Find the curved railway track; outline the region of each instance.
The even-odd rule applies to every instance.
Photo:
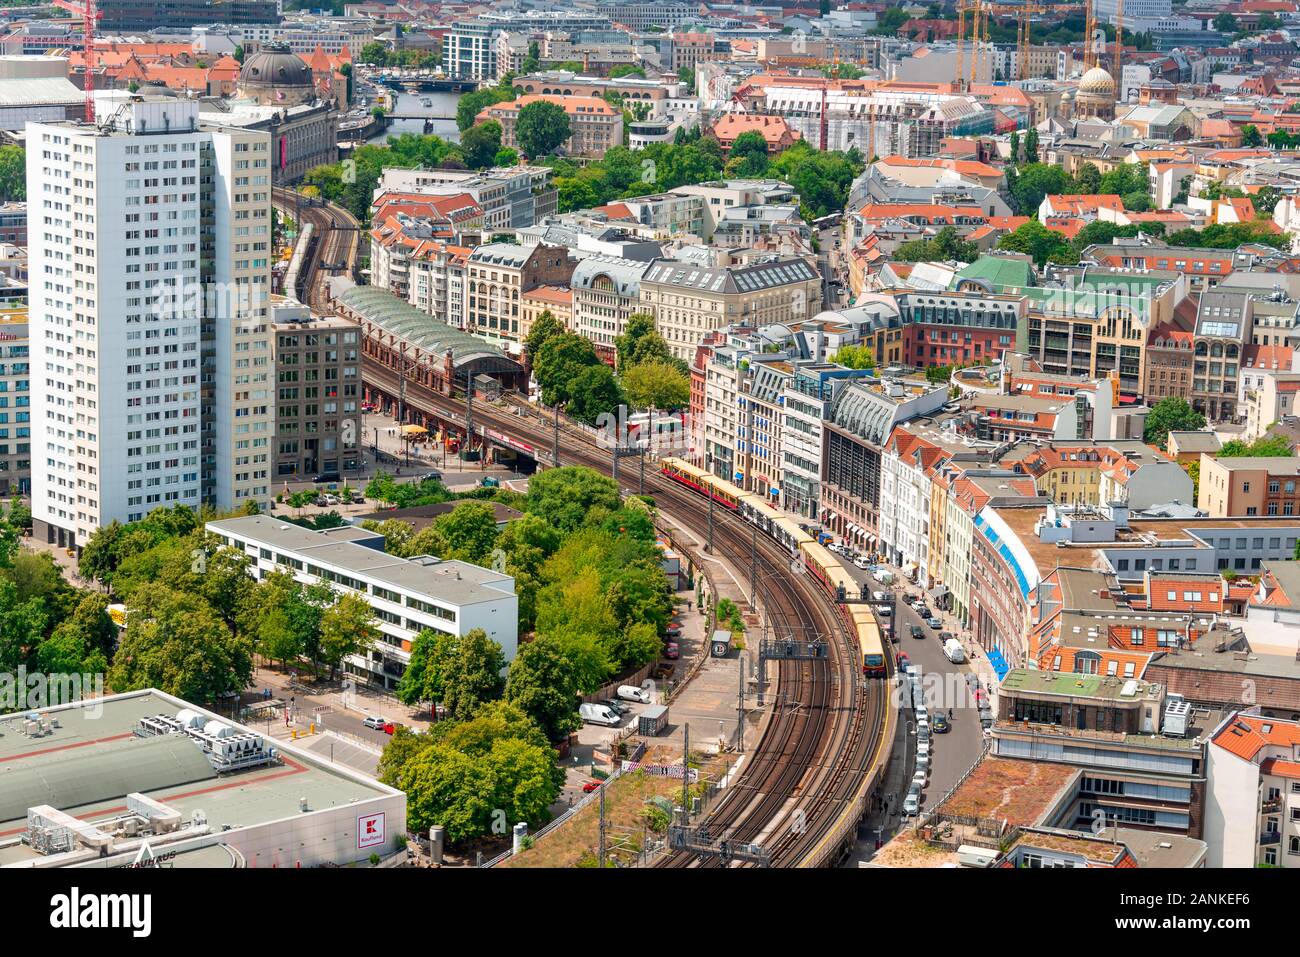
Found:
[[[761,534],[755,551],[762,602],[772,634],[807,640],[818,634],[826,639],[832,655],[825,661],[782,661],[770,719],[750,758],[718,804],[700,821],[714,840],[762,844],[773,867],[813,867],[834,864],[853,837],[870,792],[887,762],[896,716],[890,705],[887,681],[863,681],[859,653],[851,624],[813,576],[792,573],[791,555],[775,541]],[[303,270],[309,305],[328,308],[328,290],[319,274],[323,265],[343,264],[352,271],[361,237],[359,225],[344,209],[327,204],[308,206],[294,192],[278,188],[273,191],[276,206],[313,223],[320,239]],[[522,415],[482,406],[475,407],[475,422],[534,445],[539,461],[549,461],[553,426],[528,405],[517,404]],[[704,529],[708,520],[708,502],[655,472],[647,472],[646,484],[662,507],[689,528]],[[715,548],[743,568],[752,544],[751,526],[722,509],[715,509]],[[612,471],[610,455],[581,431],[565,428],[561,463],[586,465],[608,475]],[[406,403],[464,426],[460,404],[408,380]],[[394,398],[398,393],[398,377],[390,370],[365,361],[362,379]],[[720,866],[720,860],[673,852],[662,861],[662,867]]]
[[[762,844],[772,866],[821,866],[834,863],[854,836],[869,792],[887,760],[895,716],[889,706],[888,682],[863,680],[856,641],[843,614],[812,575],[791,573],[791,554],[775,541],[760,534],[757,549],[759,586],[772,635],[807,640],[818,634],[827,639],[832,653],[828,661],[781,661],[778,693],[771,719],[751,757],[719,803],[702,819],[713,840]],[[522,416],[479,404],[474,407],[476,430],[484,426],[532,445],[540,462],[551,462],[552,423],[521,403]],[[691,529],[707,527],[707,500],[648,469],[645,486],[664,510]],[[749,559],[752,532],[749,524],[720,508],[715,509],[715,548],[743,568]],[[610,475],[611,455],[578,429],[562,429],[561,464],[580,464]],[[408,381],[406,403],[464,427],[463,405]],[[370,363],[362,369],[365,382],[392,397],[400,386],[395,372]],[[680,867],[696,864],[694,854],[670,853],[661,866]],[[717,859],[706,859],[704,866],[719,866]]]
[[[272,191],[273,205],[283,213],[291,214],[300,227],[310,222],[314,228],[314,246],[308,252],[299,274],[301,288],[284,291],[306,304],[322,310],[328,307],[329,296],[325,280],[328,275],[351,275],[354,267],[361,235],[360,224],[345,209],[322,201],[319,205],[310,205],[308,200],[295,191],[276,186]],[[343,264],[343,269],[326,268]]]

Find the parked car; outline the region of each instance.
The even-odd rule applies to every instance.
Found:
[[[579,710],[581,720],[587,723],[613,727],[619,726],[623,718],[606,705],[593,703],[582,703]]]
[[[920,804],[920,792],[914,788],[908,792],[903,804],[903,811],[905,815],[910,816],[915,815],[919,812]]]
[[[613,699],[606,699],[600,702],[621,715],[630,712],[630,706],[626,703],[615,698]]]
[[[870,568],[870,564],[864,556],[858,556],[853,563],[859,570],[866,570]]]
[[[363,719],[363,727],[378,730],[383,730],[389,723],[385,718],[377,716],[368,716]]]
[[[317,505],[321,507],[331,507],[339,504],[339,499],[334,495],[326,493],[317,497]]]
[[[666,659],[672,660],[676,660],[680,658],[680,649],[678,643],[673,640],[665,644],[663,655]]]
[[[946,631],[941,631],[938,635],[938,639],[941,644],[945,643],[949,640],[955,640],[956,636],[954,633]]]
[[[673,665],[666,662],[662,662],[657,665],[652,673],[652,677],[656,680],[666,680],[672,677],[675,669]]]
[[[667,635],[671,638],[678,638],[681,636],[683,629],[681,624],[673,622],[669,624],[666,629]]]
[[[914,610],[922,620],[928,621],[933,616],[929,608],[923,603],[913,605]]]
[[[931,616],[927,621],[928,626],[936,631],[942,629],[943,623],[941,619],[937,617]]]

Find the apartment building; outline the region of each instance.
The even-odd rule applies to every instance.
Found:
[[[652,28],[670,30],[681,24],[695,20],[699,17],[698,8],[692,5],[674,2],[658,3],[648,3],[637,0],[610,0],[596,4],[596,8],[599,14],[634,31],[644,32]]]
[[[641,306],[640,282],[652,263],[612,256],[596,255],[582,258],[575,267],[571,279],[572,306],[571,317],[573,331],[592,342],[597,352],[605,361],[613,363],[616,353],[616,339],[625,332],[628,320]]]
[[[461,636],[478,627],[501,646],[508,662],[516,655],[518,640],[518,602],[512,577],[465,562],[425,556],[404,559],[385,554],[383,536],[351,525],[319,532],[287,524],[261,514],[209,522],[204,529],[253,560],[252,573],[259,581],[273,571],[287,571],[304,584],[328,583],[335,591],[360,595],[371,607],[380,637],[372,649],[344,660],[344,671],[391,691],[409,664],[412,642],[425,630]]]
[[[270,256],[270,138],[266,134],[200,125],[196,102],[113,93],[100,95],[98,124],[31,124],[28,129],[28,195],[30,208],[39,210],[45,226],[29,243],[30,270],[46,278],[31,290],[30,328],[33,363],[33,426],[38,467],[31,476],[36,535],[62,546],[81,546],[103,523],[136,520],[157,506],[212,504],[221,509],[270,493],[258,456],[269,453],[273,411],[269,398],[256,397],[253,362],[264,339]]]
[[[317,474],[346,472],[359,468],[364,437],[360,406],[361,379],[360,324],[339,316],[315,316],[306,305],[285,299],[272,306],[270,318],[277,380],[275,398],[275,479],[280,482],[313,480]]]
[[[695,349],[706,333],[734,324],[757,326],[795,322],[811,317],[821,310],[821,277],[805,260],[796,258],[775,258],[741,266],[703,267],[668,259],[656,259],[641,279],[642,310],[656,316],[657,327],[673,354],[687,363],[694,358]]]
[[[1205,831],[1209,867],[1300,867],[1300,722],[1268,717],[1255,713],[1239,713],[1225,720],[1212,734],[1207,749],[1207,779]]]
[[[551,30],[565,34],[580,30],[601,30],[610,28],[610,21],[606,16],[582,11],[535,11],[530,10],[483,14],[472,20],[458,21],[452,25],[444,44],[444,63],[448,74],[458,79],[495,80],[498,74],[496,37],[501,32],[532,34]]]
[[[468,258],[466,273],[467,293],[466,330],[516,354],[521,350],[523,342],[521,296],[541,285],[567,286],[575,267],[566,248],[541,244],[529,247],[506,243],[490,243],[475,248]]]
[[[1214,457],[1202,453],[1197,506],[1212,517],[1300,515],[1300,498],[1297,494],[1297,483],[1300,479],[1300,459],[1292,457]]]
[[[10,310],[0,310],[0,495],[29,492],[31,472],[31,375],[27,308],[17,308]]]
[[[617,109],[599,97],[529,94],[487,107],[476,117],[476,122],[497,121],[502,127],[502,146],[519,149],[516,128],[519,112],[531,104],[543,102],[561,107],[569,120],[570,137],[559,147],[564,154],[598,160],[610,149],[623,144],[623,115],[621,109]]]
[[[408,303],[457,329],[465,328],[465,280],[471,248],[434,242],[422,243],[410,258],[408,278]]]
[[[520,300],[521,306],[519,337],[521,342],[527,339],[535,322],[548,312],[567,329],[572,328],[573,318],[573,289],[564,286],[550,285],[539,285],[523,293]]]
[[[558,211],[558,192],[550,183],[552,172],[548,167],[521,166],[478,171],[437,169],[436,170],[386,168],[376,190],[376,196],[387,192],[450,196],[467,193],[482,210],[482,228],[487,231],[502,229],[519,229],[532,226]]]
[[[1193,341],[1193,384],[1189,399],[1193,408],[1202,413],[1212,422],[1230,422],[1236,420],[1238,412],[1238,378],[1242,349],[1251,342],[1254,301],[1249,292],[1218,289],[1201,293]]]

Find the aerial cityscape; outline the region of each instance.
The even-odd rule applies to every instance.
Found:
[[[0,0],[0,869],[63,875],[51,927],[108,927],[69,879],[102,868],[435,870],[813,868],[891,873],[1033,868],[1210,871],[1300,866],[1300,0],[970,0],[761,3],[672,0],[333,0]],[[1245,929],[1244,901],[1222,900],[1178,928]],[[1107,919],[1155,905],[1113,897]]]

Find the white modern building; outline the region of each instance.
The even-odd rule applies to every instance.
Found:
[[[270,487],[264,476],[274,404],[255,396],[270,389],[254,359],[270,356],[263,298],[269,288],[270,234],[269,135],[199,125],[197,102],[113,92],[97,96],[97,125],[32,123],[27,126],[29,207],[42,223],[29,237],[31,296],[33,468],[32,491],[36,534],[62,546],[81,546],[103,523],[136,520],[155,507],[209,503],[227,509],[250,497],[264,502]]]
[[[344,663],[348,672],[389,689],[395,686],[409,662],[412,641],[425,629],[461,636],[478,627],[502,647],[507,661],[514,659],[518,644],[518,604],[513,577],[462,561],[423,556],[405,560],[383,552],[384,536],[352,525],[316,532],[263,514],[208,522],[205,530],[251,557],[257,580],[276,570],[291,572],[298,581],[311,584],[325,582],[338,591],[360,594],[372,607],[382,639],[364,656],[353,656]]]

